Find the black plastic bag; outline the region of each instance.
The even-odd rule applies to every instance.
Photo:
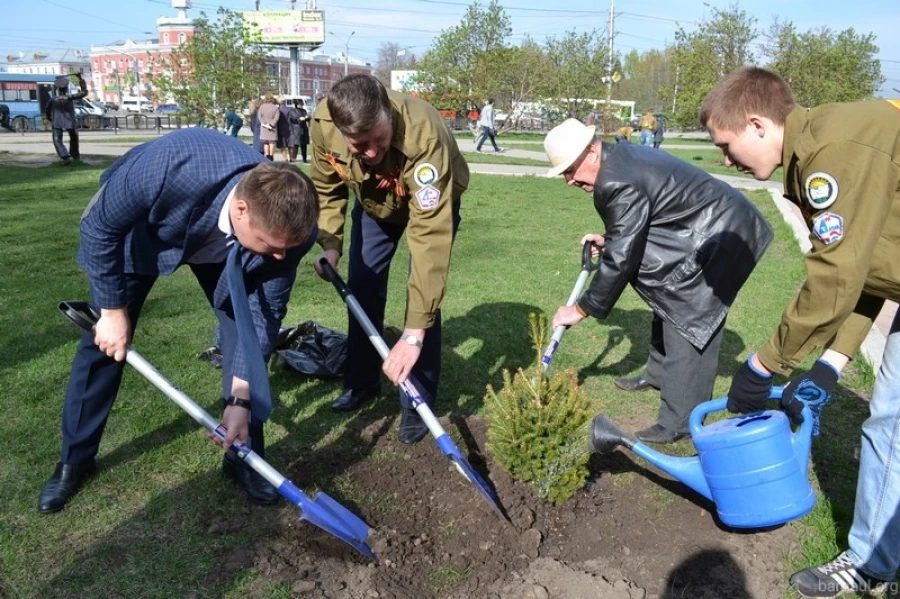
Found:
[[[278,338],[284,341],[276,347],[276,353],[287,366],[309,376],[324,378],[337,378],[343,376],[347,350],[347,338],[346,334],[327,328],[312,321],[307,321],[295,327],[281,330]]]
[[[311,321],[307,321],[295,327],[281,329],[276,340],[272,359],[278,361],[274,365],[292,369],[310,376],[325,378],[337,378],[342,376],[346,354],[347,338],[345,334],[335,331]],[[220,344],[218,325],[213,329],[213,345],[199,354],[198,359],[209,361],[214,368],[221,368],[223,360]]]

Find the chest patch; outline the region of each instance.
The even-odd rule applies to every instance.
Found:
[[[826,245],[838,242],[844,235],[844,222],[841,216],[832,212],[826,212],[817,216],[812,223],[812,229],[815,235]]]
[[[418,186],[422,187],[433,184],[438,178],[438,172],[435,166],[429,163],[425,162],[417,165],[414,170],[414,179]]]
[[[814,210],[822,210],[834,204],[838,197],[838,184],[834,177],[827,173],[823,172],[816,172],[807,177],[805,184],[805,190],[808,202]]]
[[[415,195],[421,210],[431,210],[437,207],[441,195],[439,190],[430,185],[425,185],[415,193]]]

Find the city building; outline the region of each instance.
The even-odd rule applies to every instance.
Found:
[[[158,75],[162,74],[169,54],[194,33],[193,21],[187,13],[191,6],[191,0],[171,0],[171,7],[177,11],[177,16],[157,18],[157,37],[152,39],[119,41],[91,47],[90,64],[95,100],[120,104],[123,98],[140,96],[142,102],[157,104],[168,102],[173,99],[161,97],[153,82]],[[346,73],[371,73],[372,67],[368,63],[340,53],[334,56],[314,51],[299,53],[300,57],[300,94],[317,98],[325,94]],[[290,56],[288,47],[274,46],[266,66],[268,79],[266,91],[279,94],[290,94]]]
[[[90,61],[87,53],[79,49],[67,49],[63,50],[21,52],[7,56],[4,72],[16,74],[45,74],[66,75],[74,73],[90,78]]]

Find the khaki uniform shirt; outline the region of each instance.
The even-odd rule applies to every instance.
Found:
[[[444,299],[453,237],[453,206],[458,203],[469,182],[469,168],[438,111],[425,101],[393,91],[388,91],[393,111],[393,135],[391,147],[382,162],[366,171],[358,160],[350,154],[345,140],[331,120],[326,101],[322,101],[315,110],[311,127],[312,155],[311,177],[320,196],[319,242],[323,249],[342,250],[348,198],[351,190],[368,215],[378,220],[407,225],[407,240],[411,257],[407,309],[405,326],[412,328],[430,328]]]
[[[646,114],[640,119],[639,126],[641,130],[655,131],[657,125],[656,118],[652,115]]]
[[[758,354],[760,361],[771,370],[787,375],[807,355],[824,346],[852,358],[866,336],[886,299],[900,300],[900,101],[867,101],[854,103],[825,105],[811,109],[797,108],[788,115],[785,125],[783,157],[785,196],[800,207],[810,226],[812,247],[806,258],[807,278],[795,299],[789,305],[776,332]]]

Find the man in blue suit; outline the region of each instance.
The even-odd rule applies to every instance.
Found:
[[[224,448],[236,441],[249,442],[255,452],[264,455],[263,424],[271,410],[271,399],[250,393],[248,362],[239,342],[224,264],[231,244],[237,242],[247,251],[241,266],[250,309],[264,360],[270,355],[285,312],[299,262],[317,238],[318,197],[310,180],[293,166],[272,163],[240,141],[207,129],[184,129],[132,149],[109,168],[100,178],[101,186],[82,216],[78,263],[89,275],[91,301],[101,314],[93,335],[84,334],[73,363],[62,415],[62,446],[60,463],[40,494],[39,511],[45,514],[61,510],[93,471],[101,437],[122,378],[126,348],[132,336],[143,304],[158,276],[171,274],[186,263],[199,282],[219,322],[224,356],[222,393],[225,398],[222,421],[228,430]],[[222,466],[226,475],[238,482],[252,502],[264,504],[275,501],[278,493],[267,481],[227,452]]]

